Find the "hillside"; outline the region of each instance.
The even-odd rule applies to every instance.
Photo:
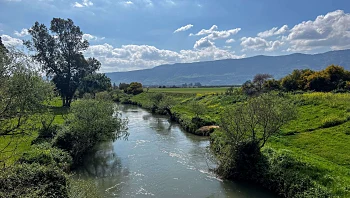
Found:
[[[311,55],[312,54],[302,54],[298,53],[281,56],[258,56],[240,59],[230,59],[204,62],[186,63],[179,63],[171,65],[162,65],[149,69],[125,72],[120,72],[106,73],[107,76],[111,78],[112,82],[118,84],[121,82],[125,82],[129,83],[135,81],[140,82],[146,85],[180,85],[184,83],[192,83],[199,82],[203,85],[222,85],[241,84],[247,80],[251,79],[256,73],[267,73],[271,74],[277,79],[289,73],[295,69],[301,69],[308,68],[314,70],[320,70],[331,64],[340,65],[349,70],[350,68],[350,50],[342,50],[338,51],[332,51],[324,53]]]

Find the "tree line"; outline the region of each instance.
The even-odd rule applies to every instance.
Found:
[[[309,91],[328,92],[332,91],[337,92],[343,92],[350,91],[350,71],[345,70],[342,66],[331,65],[323,70],[318,71],[314,71],[309,69],[297,69],[293,71],[293,72],[278,80],[274,79],[272,75],[266,74],[258,74],[251,80],[245,82],[242,86],[242,91],[248,95],[253,95],[260,92],[276,90],[285,91],[289,92],[292,91]]]

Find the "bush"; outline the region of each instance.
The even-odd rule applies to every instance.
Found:
[[[330,116],[332,117],[328,117],[323,120],[322,121],[321,127],[323,128],[327,128],[339,125],[347,121],[346,118],[342,118],[335,116]]]
[[[70,155],[66,152],[60,149],[56,148],[52,148],[50,144],[48,143],[42,143],[44,144],[33,145],[30,151],[24,152],[22,156],[20,157],[19,162],[22,163],[29,163],[27,164],[37,163],[41,165],[53,166],[57,166],[63,169],[64,170],[68,170],[70,166],[72,163],[72,159]]]
[[[66,175],[59,168],[55,167],[49,167],[40,165],[36,163],[32,164],[25,164],[16,165],[4,170],[0,170],[0,197],[51,197],[64,198],[68,197],[68,192],[67,187],[68,181]]]
[[[75,163],[79,163],[83,154],[84,154],[97,144],[103,141],[111,141],[122,137],[126,138],[128,134],[126,131],[126,120],[123,120],[117,112],[116,112],[114,103],[108,101],[87,99],[89,100],[80,100],[72,103],[71,112],[65,122],[65,126],[57,135],[54,140],[54,145],[70,153]]]
[[[278,152],[270,148],[263,151],[263,153],[268,161],[268,168],[264,174],[262,182],[262,185],[273,191],[277,192],[280,196],[289,198],[296,197],[330,197],[331,193],[327,191],[325,187],[315,182],[317,177],[324,177],[324,171],[299,160],[288,151],[284,150]]]

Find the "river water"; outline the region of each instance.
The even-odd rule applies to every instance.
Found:
[[[183,198],[188,197],[201,197],[268,198],[275,196],[263,189],[249,184],[230,182],[232,181],[223,181],[208,170],[216,166],[210,161],[207,152],[207,148],[209,144],[208,138],[196,136],[185,132],[176,123],[170,122],[167,117],[152,114],[141,108],[129,105],[119,105],[119,108],[123,115],[129,119],[128,128],[130,135],[127,141],[119,140],[113,142],[100,144],[96,150],[87,156],[83,165],[76,171],[81,177],[91,179],[97,186],[100,191],[99,193],[104,197],[162,197],[166,198],[179,197]]]

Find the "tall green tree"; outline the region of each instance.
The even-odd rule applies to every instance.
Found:
[[[94,73],[96,74],[90,74],[83,78],[78,89],[80,97],[81,95],[82,97],[85,93],[89,93],[94,95],[98,92],[106,91],[112,88],[111,82],[110,78],[109,78],[104,74],[98,73]]]
[[[79,86],[80,82],[86,75],[91,74],[100,68],[101,65],[99,61],[94,58],[85,59],[83,52],[90,46],[87,40],[83,39],[83,34],[78,25],[77,27],[71,19],[52,18],[50,29],[49,29],[43,24],[36,22],[29,31],[29,33],[32,37],[32,39],[24,43],[29,49],[35,52],[33,56],[35,60],[42,64],[43,68],[46,72],[47,76],[51,77],[62,98],[64,106],[69,106],[76,90]]]

